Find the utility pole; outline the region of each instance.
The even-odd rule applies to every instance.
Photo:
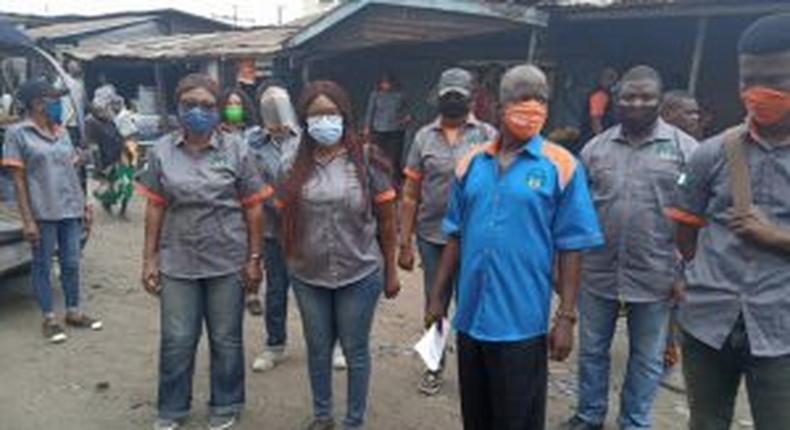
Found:
[[[284,23],[284,10],[285,6],[281,4],[280,3],[277,7],[277,20],[278,26],[282,26]]]
[[[238,27],[239,26],[238,21],[238,6],[237,4],[233,4],[233,23],[234,27]]]

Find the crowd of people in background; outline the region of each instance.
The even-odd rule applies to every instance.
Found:
[[[462,422],[466,430],[538,430],[546,427],[549,360],[567,360],[578,336],[578,405],[563,427],[568,430],[602,430],[609,410],[611,348],[619,317],[626,320],[629,355],[620,396],[618,426],[623,430],[653,428],[652,406],[667,369],[682,360],[693,430],[729,430],[738,388],[744,378],[757,430],[790,429],[790,190],[790,14],[761,18],[744,32],[738,44],[741,96],[747,115],[744,122],[704,142],[702,110],[692,93],[666,89],[660,73],[645,64],[620,72],[607,67],[588,97],[580,147],[566,148],[544,137],[551,99],[548,77],[536,65],[518,65],[504,72],[494,98],[492,79],[455,66],[437,76],[437,115],[406,142],[406,129],[413,120],[397,79],[387,73],[376,83],[358,130],[349,93],[334,81],[309,81],[294,104],[286,86],[276,82],[224,90],[208,75],[192,74],[181,79],[174,93],[180,127],[149,148],[142,168],[137,158],[137,132],[120,95],[109,84],[97,90],[88,104],[78,63],[70,63],[64,87],[39,78],[26,82],[17,94],[26,116],[6,133],[2,163],[11,170],[25,234],[33,253],[32,282],[43,316],[43,334],[50,342],[64,342],[68,336],[55,314],[50,281],[53,253],[58,252],[67,327],[100,330],[103,322],[81,308],[79,274],[82,233],[93,217],[80,181],[86,146],[95,146],[98,188],[93,195],[109,213],[117,205],[125,216],[133,180],[146,200],[142,281],[145,291],[158,298],[160,314],[157,430],[176,430],[190,414],[196,351],[205,324],[210,350],[210,429],[230,429],[237,423],[245,403],[244,311],[265,319],[264,345],[250,367],[257,372],[269,372],[286,359],[288,292],[293,290],[301,317],[313,413],[306,430],[335,429],[332,371],[339,359],[348,370],[344,429],[364,428],[371,375],[371,330],[380,296],[395,300],[400,290],[399,269],[413,271],[421,261],[426,329],[454,314]],[[443,390],[444,360],[437,371],[426,369],[416,386],[420,393],[430,397]],[[65,87],[77,102],[68,105],[88,111],[84,144],[75,146],[77,113],[64,111]]]

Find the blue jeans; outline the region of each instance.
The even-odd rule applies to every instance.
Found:
[[[430,242],[418,237],[417,242],[418,249],[423,267],[423,277],[425,301],[425,306],[427,307],[437,271],[440,264],[441,258],[445,245]],[[443,299],[446,314],[452,297],[455,284],[455,276],[452,281],[453,289],[448,289]]]
[[[665,348],[671,307],[669,301],[653,303],[628,303],[627,316],[629,343],[629,356],[626,374],[621,396],[621,407],[619,425],[621,429],[651,429],[651,410],[664,370],[663,355]],[[580,297],[579,308],[580,312],[579,395],[577,416],[586,422],[593,424],[603,424],[607,413],[609,393],[610,349],[616,326],[620,305],[618,301],[598,297],[583,290]]]
[[[38,221],[37,223],[40,233],[40,242],[32,248],[33,257],[31,278],[34,291],[41,310],[46,315],[52,314],[53,310],[51,276],[52,258],[57,244],[60,270],[60,281],[64,294],[67,310],[74,311],[78,310],[80,299],[79,285],[80,281],[79,276],[81,251],[80,244],[82,228],[82,223],[80,219],[73,218],[56,221]]]
[[[289,278],[286,263],[280,243],[275,239],[266,238],[264,243],[265,249],[264,253],[266,274],[265,309],[265,321],[267,336],[266,349],[273,351],[280,352],[284,350],[287,338],[287,313]]]
[[[202,334],[202,327],[205,320],[208,333],[211,359],[210,367],[211,383],[210,409],[213,416],[225,416],[240,412],[245,400],[245,373],[242,329],[243,325],[244,293],[240,275],[234,274],[217,278],[197,279],[178,279],[162,276],[160,297],[161,333],[158,401],[159,417],[165,419],[180,419],[188,415],[191,403],[196,350]]]
[[[348,384],[347,411],[344,423],[345,428],[354,429],[362,427],[366,411],[371,365],[369,341],[375,309],[384,284],[382,273],[377,272],[359,281],[338,289],[331,289],[308,285],[294,279],[292,283],[302,316],[304,335],[307,345],[309,374],[313,397],[314,414],[316,418],[332,418],[332,360],[335,341],[339,340],[348,364]]]

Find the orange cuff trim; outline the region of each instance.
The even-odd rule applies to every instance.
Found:
[[[278,209],[282,209],[285,207],[285,203],[283,200],[275,198],[273,201],[274,206]]]
[[[16,159],[2,159],[2,163],[0,163],[3,166],[7,167],[11,167],[24,168],[25,164],[20,160]]]
[[[703,218],[685,211],[675,208],[667,208],[664,212],[666,216],[675,221],[680,223],[694,227],[698,227],[700,228],[706,226],[706,220]]]
[[[260,190],[245,198],[241,202],[243,207],[248,208],[262,202],[270,197],[274,194],[274,189],[268,185],[264,185]]]
[[[385,203],[396,199],[397,198],[397,194],[395,190],[391,188],[391,189],[388,190],[378,194],[375,198],[375,203],[380,204]]]
[[[150,201],[158,205],[166,205],[167,201],[164,197],[138,182],[135,187],[137,192],[141,195],[145,197]]]
[[[421,172],[420,172],[415,169],[413,169],[408,167],[406,168],[405,168],[403,172],[404,176],[408,178],[417,182],[421,181],[422,177],[422,176]]]

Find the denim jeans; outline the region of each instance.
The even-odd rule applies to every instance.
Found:
[[[651,429],[651,410],[664,370],[663,354],[665,350],[671,306],[668,302],[628,303],[627,316],[629,347],[629,358],[621,398],[619,425],[621,429]],[[579,301],[580,319],[579,331],[580,341],[579,364],[579,398],[577,416],[586,422],[593,424],[603,424],[607,413],[609,394],[610,362],[610,351],[620,307],[620,302],[595,296],[583,290]]]
[[[60,270],[60,281],[64,294],[67,310],[76,311],[80,305],[79,277],[81,250],[80,244],[82,228],[82,223],[80,219],[73,218],[56,221],[38,221],[37,223],[40,233],[40,241],[37,245],[32,247],[32,265],[31,278],[34,291],[41,310],[46,315],[53,313],[51,274],[53,254],[57,244]]]
[[[445,245],[430,242],[418,237],[417,242],[418,249],[422,263],[423,269],[423,280],[425,300],[425,306],[427,307],[435,278],[441,260],[441,256],[444,249]],[[456,281],[452,279],[453,289],[448,290],[443,299],[446,313],[449,307]]]
[[[696,430],[730,430],[735,403],[741,381],[745,379],[747,392],[756,430],[790,430],[790,355],[774,357],[757,357],[751,354],[748,337],[742,319],[737,324],[721,349],[717,350],[701,342],[688,333],[683,333],[683,368],[688,390],[688,397],[691,414],[689,428]]]
[[[371,369],[370,347],[369,343],[372,324],[376,306],[383,287],[383,277],[380,271],[357,282],[338,289],[332,289],[308,285],[294,279],[292,283],[302,316],[304,335],[307,345],[309,374],[313,397],[314,414],[316,418],[332,418],[332,362],[334,343],[339,340],[348,364],[347,376],[348,380],[347,411],[344,426],[348,429],[362,428],[366,411]]]
[[[266,344],[266,349],[277,352],[283,351],[285,347],[287,338],[287,316],[289,277],[286,264],[281,245],[278,240],[266,238],[264,243],[265,251],[264,255],[266,272],[265,309],[265,323],[267,335]]]
[[[161,333],[158,401],[159,417],[165,419],[181,419],[189,413],[192,395],[192,386],[197,346],[202,334],[202,328],[205,320],[209,339],[211,391],[209,405],[213,416],[225,416],[240,412],[245,400],[245,390],[244,381],[245,373],[242,329],[243,325],[244,291],[239,274],[203,279],[178,279],[162,276],[160,297]]]

